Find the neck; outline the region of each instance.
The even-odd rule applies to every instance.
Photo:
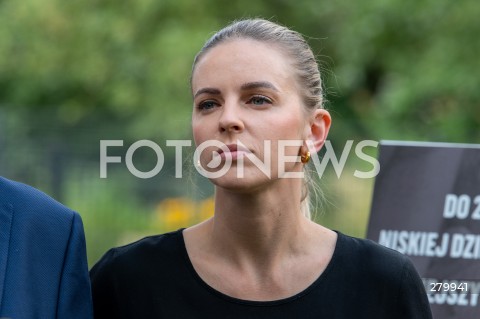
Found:
[[[301,249],[305,244],[307,229],[312,223],[304,217],[300,209],[301,191],[301,181],[293,180],[288,181],[278,187],[268,187],[268,190],[251,193],[234,193],[221,188],[216,189],[215,202],[215,216],[210,222],[213,241],[223,253],[240,263],[258,263],[265,264],[274,263],[285,254],[290,254]]]

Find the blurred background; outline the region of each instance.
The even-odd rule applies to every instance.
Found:
[[[356,157],[353,148],[362,140],[405,140],[474,143],[480,143],[480,3],[476,0],[429,0],[419,1],[401,0],[331,1],[295,0],[233,0],[229,1],[157,0],[118,1],[4,0],[0,2],[0,175],[33,185],[79,212],[84,222],[90,267],[108,249],[146,236],[189,226],[207,218],[213,214],[212,186],[192,168],[192,148],[183,148],[183,178],[175,178],[175,148],[166,146],[166,140],[191,139],[190,116],[192,105],[189,82],[192,59],[207,38],[232,20],[248,17],[269,18],[304,34],[318,57],[333,123],[329,139],[339,159],[348,140],[354,141],[345,168],[338,177],[330,163],[319,182],[324,193],[315,210],[317,222],[351,235],[365,237],[374,180],[353,177],[354,170],[369,171],[372,165]],[[125,166],[125,153],[133,142],[146,139],[161,146],[166,162],[160,173],[153,178],[141,179],[132,175]],[[122,164],[108,164],[107,178],[100,178],[100,140],[123,140],[123,146],[108,148],[109,156],[122,156]],[[150,171],[158,159],[152,149],[142,147],[133,154],[136,169]],[[365,148],[371,156],[377,156],[376,148]]]

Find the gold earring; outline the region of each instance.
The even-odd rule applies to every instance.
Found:
[[[311,155],[309,151],[308,150],[305,154],[301,155],[301,162],[304,164],[308,163],[311,157]]]

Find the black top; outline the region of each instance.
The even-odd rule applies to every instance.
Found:
[[[212,288],[199,277],[189,259],[183,238],[182,229],[173,232],[145,238],[129,245],[109,250],[90,272],[92,284],[95,318],[223,318],[344,318],[393,319],[432,318],[425,290],[421,280],[409,259],[396,251],[386,248],[368,240],[354,238],[339,233],[334,253],[330,262],[318,279],[303,291],[295,295],[284,299],[266,302],[242,300],[228,296]]]

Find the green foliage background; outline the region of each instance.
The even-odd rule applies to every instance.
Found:
[[[322,69],[329,109],[334,117],[330,140],[340,153],[346,140],[387,139],[480,143],[480,22],[480,4],[475,0],[436,0],[412,1],[408,0],[326,1],[301,0],[231,1],[152,0],[116,1],[5,0],[0,2],[0,174],[38,187],[80,212],[85,222],[90,263],[95,262],[106,249],[149,233],[169,230],[151,226],[149,217],[163,198],[183,196],[201,200],[211,194],[211,186],[193,174],[187,174],[193,181],[173,179],[173,151],[164,147],[167,139],[190,139],[191,94],[188,89],[192,58],[211,34],[233,20],[246,17],[265,17],[286,25],[304,34],[318,56]],[[353,159],[348,162],[349,169],[338,180],[331,172],[322,179],[327,204],[320,208],[319,222],[357,236],[364,236],[373,182],[351,178],[351,172],[360,164]],[[99,179],[99,141],[103,139],[125,139],[122,155],[133,141],[146,138],[156,142],[165,150],[166,164],[164,172],[151,180],[140,180],[127,174],[125,167],[109,167],[109,179]],[[146,152],[138,155],[139,169],[152,167],[153,155]]]

